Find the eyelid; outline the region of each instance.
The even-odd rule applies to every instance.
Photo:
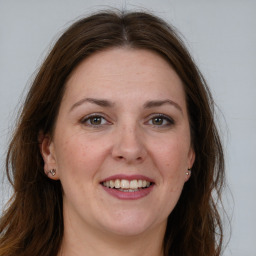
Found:
[[[80,119],[80,123],[85,124],[87,120],[88,121],[91,118],[95,117],[99,117],[105,120],[106,120],[107,124],[100,124],[98,125],[88,124],[88,126],[94,126],[92,127],[107,125],[111,124],[111,122],[110,122],[108,117],[105,114],[96,112],[97,113],[92,113],[85,116]]]
[[[159,125],[159,129],[161,127],[171,126],[169,125],[174,125],[175,123],[174,119],[168,115],[161,113],[152,113],[154,114],[150,114],[147,118],[146,124],[147,123],[154,118],[159,117],[164,119],[167,120],[168,124],[163,125]],[[155,125],[151,124],[156,127],[158,126],[156,125]]]
[[[146,117],[146,119],[145,124],[154,126],[159,128],[164,127],[170,126],[175,124],[175,122],[173,118],[168,115],[161,113],[153,113]],[[112,124],[112,122],[108,120],[110,120],[110,118],[103,113],[97,112],[95,112],[82,117],[80,120],[80,123],[85,125],[87,121],[91,118],[95,117],[99,117],[105,120],[107,122],[104,124],[95,125],[91,124],[87,124],[87,126],[95,127],[99,128],[99,127]],[[158,125],[150,124],[148,123],[153,119],[158,117],[161,118],[169,123],[165,124]]]

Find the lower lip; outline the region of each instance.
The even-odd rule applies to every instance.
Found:
[[[103,189],[112,196],[122,200],[136,200],[147,196],[153,189],[154,185],[152,185],[147,188],[142,189],[138,191],[132,192],[127,192],[119,191],[118,189],[114,189],[106,187],[102,185]]]

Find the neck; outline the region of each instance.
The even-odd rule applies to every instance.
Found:
[[[113,234],[105,233],[101,231],[93,230],[87,227],[86,232],[77,232],[76,229],[64,228],[64,235],[62,244],[61,249],[58,256],[85,256],[83,255],[89,256],[102,255],[121,256],[119,255],[126,256],[130,255],[137,256],[163,256],[163,242],[166,224],[165,222],[159,226],[144,233],[132,236],[128,236]]]

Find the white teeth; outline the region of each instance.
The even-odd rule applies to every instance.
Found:
[[[119,191],[126,192],[135,192],[140,190],[138,189],[119,189]]]
[[[124,189],[129,189],[130,187],[129,181],[127,180],[123,180],[122,178],[121,183],[121,188]]]
[[[121,187],[121,183],[119,179],[118,179],[114,181],[114,187],[116,188],[120,188]]]
[[[110,180],[110,187],[113,188],[115,187],[115,182],[112,180]]]
[[[130,188],[133,189],[137,189],[138,188],[138,184],[137,180],[134,180],[130,181]]]
[[[111,180],[103,182],[103,185],[106,187],[119,189],[120,191],[129,192],[133,192],[138,191],[139,188],[144,188],[149,187],[151,183],[149,181],[143,180],[131,180],[131,181],[123,179],[122,180],[118,179],[114,180]]]

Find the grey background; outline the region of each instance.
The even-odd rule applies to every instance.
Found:
[[[256,74],[255,70],[256,62],[256,1],[252,0],[149,0],[120,1],[88,0],[46,0],[42,1],[28,0],[0,0],[0,151],[1,177],[3,172],[4,158],[19,104],[32,79],[34,73],[37,69],[54,42],[65,28],[78,18],[104,8],[113,7],[131,10],[136,10],[140,9],[152,11],[178,28],[184,36],[189,49],[209,84],[219,109],[217,113],[217,118],[223,139],[226,156],[228,184],[233,196],[227,190],[225,194],[225,207],[231,219],[232,233],[230,242],[227,247],[224,255],[243,256],[255,256],[256,205],[256,189],[254,185],[256,177],[255,167],[256,129]],[[0,200],[0,211],[12,191],[5,181],[1,183]]]

